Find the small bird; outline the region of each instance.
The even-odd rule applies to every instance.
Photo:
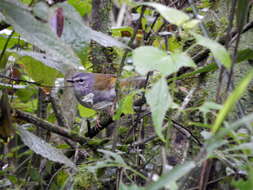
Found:
[[[115,102],[116,94],[115,88],[117,79],[115,75],[111,74],[94,73],[82,72],[77,72],[69,79],[66,81],[73,84],[74,90],[75,95],[80,104],[86,107],[96,110],[105,110],[109,107],[112,107],[113,103]],[[132,78],[120,79],[120,87],[128,87],[139,88],[144,87],[145,81],[145,77],[130,77]]]

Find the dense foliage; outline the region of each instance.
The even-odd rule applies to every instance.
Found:
[[[150,190],[167,189],[233,189],[253,190],[252,178],[253,174],[252,159],[253,150],[252,133],[253,115],[252,102],[252,83],[253,73],[252,64],[253,52],[251,44],[253,40],[247,36],[253,25],[251,11],[252,1],[246,0],[225,2],[221,1],[201,0],[195,2],[183,0],[152,2],[70,0],[66,1],[12,0],[0,0],[0,86],[1,90],[0,113],[0,189],[114,189],[131,190],[146,189]],[[80,105],[73,94],[73,86],[66,81],[78,71],[98,73],[113,73],[117,77],[115,84],[116,97],[113,108],[102,113]],[[121,86],[119,81],[126,81],[135,76],[145,76],[145,85],[140,89],[130,87],[126,89]]]

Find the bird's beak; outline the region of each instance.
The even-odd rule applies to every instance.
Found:
[[[68,79],[65,81],[72,83],[74,83],[74,80],[70,79]]]

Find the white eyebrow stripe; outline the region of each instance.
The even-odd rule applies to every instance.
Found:
[[[77,81],[84,80],[88,79],[88,77],[77,77],[73,79],[73,81]]]

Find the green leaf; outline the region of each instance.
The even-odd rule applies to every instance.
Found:
[[[219,112],[217,117],[212,128],[212,132],[215,133],[220,128],[222,123],[225,119],[227,115],[232,109],[236,103],[240,98],[243,94],[253,77],[253,68],[242,80],[232,93],[230,95],[225,102],[223,107]]]
[[[199,110],[204,113],[207,113],[211,111],[212,110],[220,110],[222,107],[223,106],[214,102],[206,102],[201,106],[200,105]]]
[[[134,93],[131,93],[126,96],[122,99],[120,101],[119,106],[117,110],[115,116],[114,114],[113,120],[118,120],[120,118],[121,114],[134,114],[133,106],[134,100],[134,96],[136,93],[137,92],[132,92]]]
[[[167,74],[169,70],[169,64],[168,66],[169,59],[167,56],[166,52],[162,51],[157,48],[150,46],[144,46],[138,48],[133,51],[133,62],[136,68],[136,71],[143,75],[147,74],[150,71],[154,70],[166,72],[163,74]]]
[[[81,117],[87,118],[92,117],[96,114],[96,111],[92,109],[87,108],[79,104],[78,105],[78,109]]]
[[[253,170],[250,166],[249,171],[247,175],[247,179],[240,179],[236,181],[233,180],[232,183],[233,186],[237,188],[235,189],[244,190],[252,190],[253,188]]]
[[[41,53],[30,51],[26,51],[18,50],[20,51],[13,50],[9,50],[9,52],[12,52],[18,55],[26,57],[31,56],[29,57],[33,58],[38,61],[42,63],[46,66],[53,68],[51,69],[56,69],[58,71],[63,72],[61,62],[60,60],[48,54]]]
[[[75,54],[71,47],[66,44],[56,36],[56,35],[50,27],[50,26],[47,22],[39,20],[32,14],[30,10],[16,1],[2,0],[0,2],[0,12],[4,17],[6,22],[14,27],[15,31],[21,34],[27,41],[43,50],[48,54],[56,59],[61,63],[60,68],[63,73],[69,68],[76,68],[80,67],[79,58]]]
[[[0,37],[0,51],[2,51],[5,45],[6,41],[8,38],[8,36],[6,35],[1,34]],[[18,44],[19,40],[17,37],[11,37],[8,43],[7,47],[8,48],[6,49],[11,48],[16,44]]]
[[[90,43],[90,39],[95,41],[101,45],[107,47],[112,47],[114,46],[122,48],[127,48],[127,45],[126,45],[114,38],[108,35],[101,32],[96,31],[86,26],[83,22],[83,18],[77,13],[73,7],[66,3],[62,3],[57,6],[63,8],[64,20],[65,20],[63,33],[61,37],[64,41],[72,46],[77,52]],[[54,14],[55,8],[58,8],[56,7],[50,9],[51,15]]]
[[[189,30],[197,26],[200,22],[200,20],[194,19],[189,21],[185,23],[184,23],[182,27],[187,30],[188,29]]]
[[[237,61],[238,62],[240,62],[249,60],[253,59],[253,50],[249,48],[241,50],[238,52]]]
[[[5,51],[2,58],[0,62],[0,69],[4,69],[8,61],[8,59],[10,55],[10,53],[6,51]]]
[[[121,183],[119,189],[120,190],[145,190],[145,187],[140,187],[136,185],[133,185],[127,186]]]
[[[21,0],[21,2],[28,5],[32,3],[33,0]]]
[[[24,89],[20,89],[15,92],[17,93],[16,94],[22,102],[27,102],[31,100],[32,96],[36,94],[37,92],[38,91],[33,88],[28,88],[30,87]]]
[[[165,141],[164,137],[162,134],[162,127],[164,118],[166,113],[168,109],[172,104],[172,99],[169,93],[168,87],[166,82],[165,78],[161,78],[160,80],[155,83],[152,87],[146,94],[147,103],[148,103],[151,109],[152,114],[152,118],[154,125],[156,133],[161,140]]]
[[[68,0],[68,3],[74,7],[80,14],[82,16],[83,16],[90,13],[92,8],[91,1],[92,0]]]
[[[195,33],[191,33],[195,38],[196,39],[198,44],[203,46],[209,49],[211,49],[210,50],[215,58],[216,59],[227,68],[230,68],[231,64],[231,60],[230,56],[228,52],[222,45],[217,42],[210,39],[202,36]]]
[[[244,25],[246,21],[248,14],[250,0],[239,0],[241,1],[237,1],[236,17],[237,25],[238,28],[243,28]]]
[[[155,3],[141,3],[144,5],[150,6],[156,9],[168,22],[179,26],[185,23],[190,20],[190,17],[186,14],[185,13],[174,8],[171,8],[161,4]]]
[[[26,72],[34,81],[39,82],[39,83],[44,85],[48,85],[52,86],[54,83],[54,82],[58,75],[59,77],[59,72],[56,70],[52,68],[45,65],[29,56],[23,56],[25,57],[21,57],[18,61],[19,64],[23,64]]]
[[[150,70],[151,71],[155,70],[160,72],[163,76],[169,75],[176,72],[182,67],[184,66],[195,67],[195,65],[191,58],[184,53],[171,53],[171,55],[167,55],[166,52],[163,51],[151,46],[145,46],[137,48],[133,52],[133,62],[136,68],[136,71],[143,75],[147,74]]]
[[[158,180],[147,187],[146,190],[158,190],[166,186],[171,186],[171,185],[175,186],[176,185],[176,181],[180,179],[180,178],[184,176],[197,165],[193,162],[191,161],[177,166],[170,171],[162,175]]]
[[[129,37],[131,36],[133,32],[133,28],[128,26],[123,26],[119,27],[113,27],[112,30],[112,35],[116,37],[120,37],[125,36]]]
[[[192,59],[186,54],[182,52],[183,53],[171,53],[172,62],[168,64],[171,64],[170,67],[174,72],[173,73],[178,71],[181,67],[196,67],[196,66]],[[174,65],[174,69],[173,67]]]
[[[74,168],[76,168],[74,163],[65,156],[60,150],[55,148],[46,142],[42,139],[36,136],[25,129],[21,127],[19,127],[18,130],[20,136],[25,145],[27,146],[36,153],[52,161],[57,162],[64,164],[69,167]]]
[[[212,151],[213,151],[214,148],[218,148],[228,142],[224,142],[223,139],[228,139],[224,137],[226,137],[231,135],[231,132],[236,130],[243,125],[250,125],[253,121],[253,113],[250,114],[232,123],[228,123],[230,124],[226,125],[230,127],[222,128],[211,138],[210,138],[208,143],[207,144],[207,148]]]
[[[197,76],[195,75],[200,74],[210,72],[216,71],[218,68],[218,66],[214,63],[210,63],[212,64],[209,64],[192,72],[186,73],[179,76],[174,77],[169,79],[168,82],[171,82],[175,80],[180,80],[194,76]]]

